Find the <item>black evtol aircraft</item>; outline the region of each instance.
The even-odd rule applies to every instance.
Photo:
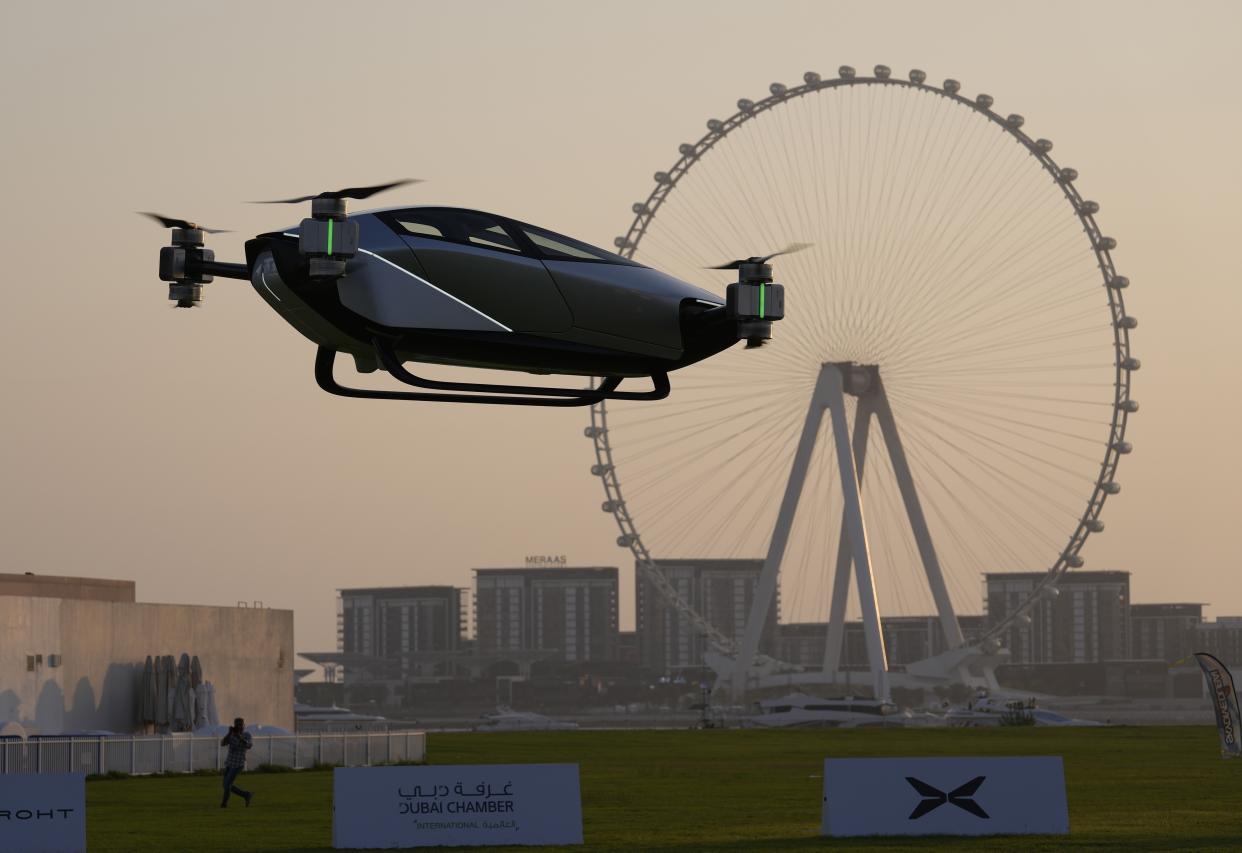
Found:
[[[581,406],[607,399],[655,400],[669,395],[668,372],[721,352],[742,339],[756,347],[771,337],[771,323],[784,315],[783,286],[772,283],[770,255],[735,261],[716,268],[738,270],[739,280],[728,287],[724,304],[716,295],[620,256],[545,229],[479,211],[434,206],[379,210],[346,216],[346,199],[363,199],[411,180],[376,186],[351,188],[270,203],[311,203],[311,215],[298,228],[261,234],[246,242],[246,263],[217,263],[204,235],[217,232],[186,221],[146,213],[173,231],[171,245],[161,249],[159,272],[178,308],[200,305],[204,285],[216,276],[249,280],[259,295],[318,348],[315,371],[319,386],[332,394],[362,398],[552,406]],[[417,376],[404,366],[407,361],[602,378],[594,389],[580,389],[436,381]],[[336,353],[349,353],[361,373],[382,369],[420,392],[368,390],[341,386],[333,376]],[[651,377],[651,391],[617,391],[623,377]]]

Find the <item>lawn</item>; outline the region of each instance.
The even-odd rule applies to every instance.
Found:
[[[1215,729],[1206,727],[1123,727],[1070,729],[1018,728],[951,730],[627,731],[428,735],[428,758],[432,764],[567,762],[580,764],[586,850],[710,851],[842,849],[899,850],[930,848],[1052,850],[1233,850],[1242,849],[1242,761],[1221,760]],[[844,843],[819,837],[822,760],[829,756],[1038,755],[1060,755],[1064,757],[1072,832],[1069,838],[902,839]],[[243,785],[257,792],[250,810],[237,799],[229,810],[218,809],[219,778],[198,776],[91,780],[87,786],[89,848],[93,851],[311,851],[331,849],[331,772],[305,771],[244,775]]]

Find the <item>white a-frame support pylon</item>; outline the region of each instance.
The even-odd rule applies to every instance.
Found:
[[[825,409],[830,412],[833,438],[841,478],[844,506],[825,650],[824,673],[826,680],[834,678],[840,664],[851,561],[857,579],[866,646],[875,697],[889,700],[887,660],[876,595],[861,495],[861,483],[872,416],[878,420],[937,610],[948,649],[964,644],[889,403],[877,369],[847,363],[822,365],[812,397],[744,635],[739,657],[734,663],[731,686],[735,698],[742,695],[764,625]],[[845,393],[859,397],[851,446],[845,408]]]

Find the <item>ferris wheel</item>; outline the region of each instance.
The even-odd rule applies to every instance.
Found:
[[[730,275],[707,269],[729,258],[771,252],[794,242],[811,246],[772,263],[786,294],[786,315],[765,348],[733,350],[678,372],[677,395],[658,404],[598,403],[588,426],[605,501],[639,569],[689,625],[732,661],[735,690],[753,673],[764,620],[778,584],[781,622],[828,622],[822,678],[836,679],[845,618],[861,615],[877,697],[888,695],[887,660],[878,614],[936,614],[956,666],[968,651],[989,654],[1069,570],[1083,566],[1083,542],[1104,527],[1100,514],[1107,497],[1118,493],[1117,463],[1132,447],[1124,438],[1132,400],[1130,334],[1138,323],[1124,308],[1125,277],[1117,274],[1110,254],[1117,244],[1097,226],[1098,204],[1079,195],[1076,171],[1054,162],[1051,141],[1027,135],[1022,115],[997,111],[989,94],[966,97],[955,79],[933,86],[918,69],[902,79],[878,65],[870,77],[843,66],[831,80],[809,71],[797,87],[774,83],[763,100],[740,99],[732,116],[708,120],[706,135],[680,146],[678,158],[633,208],[633,222],[616,244],[622,254],[722,294]],[[661,558],[763,557],[764,567],[745,630],[725,634],[663,576]],[[965,639],[957,615],[978,610],[982,574],[1003,571],[1039,572],[1028,597],[992,616],[981,634]]]

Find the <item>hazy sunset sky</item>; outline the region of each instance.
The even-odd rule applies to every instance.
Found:
[[[603,512],[583,411],[389,404],[344,400],[321,393],[312,377],[313,348],[239,281],[216,280],[201,311],[171,311],[155,267],[167,234],[132,213],[148,209],[235,231],[211,241],[219,260],[240,260],[246,236],[296,222],[305,212],[243,203],[412,176],[429,181],[377,201],[452,204],[492,210],[609,246],[682,142],[701,136],[705,120],[813,69],[829,77],[839,65],[917,67],[995,96],[998,110],[1022,112],[1030,135],[1052,138],[1059,161],[1078,169],[1083,193],[1097,200],[1136,317],[1134,450],[1118,473],[1124,491],[1105,508],[1107,531],[1086,544],[1087,567],[1131,570],[1134,601],[1208,601],[1211,615],[1242,614],[1237,513],[1242,451],[1237,353],[1242,292],[1236,249],[1242,229],[1242,107],[1237,72],[1242,5],[1231,2],[855,3],[822,2],[223,3],[47,3],[6,4],[0,14],[0,100],[4,126],[0,216],[5,300],[0,315],[0,571],[135,578],[140,600],[212,604],[258,601],[295,610],[298,650],[335,647],[335,589],[346,586],[471,582],[471,567],[517,565],[526,554],[566,554],[571,564],[622,566],[622,626],[632,624],[632,563]]]

